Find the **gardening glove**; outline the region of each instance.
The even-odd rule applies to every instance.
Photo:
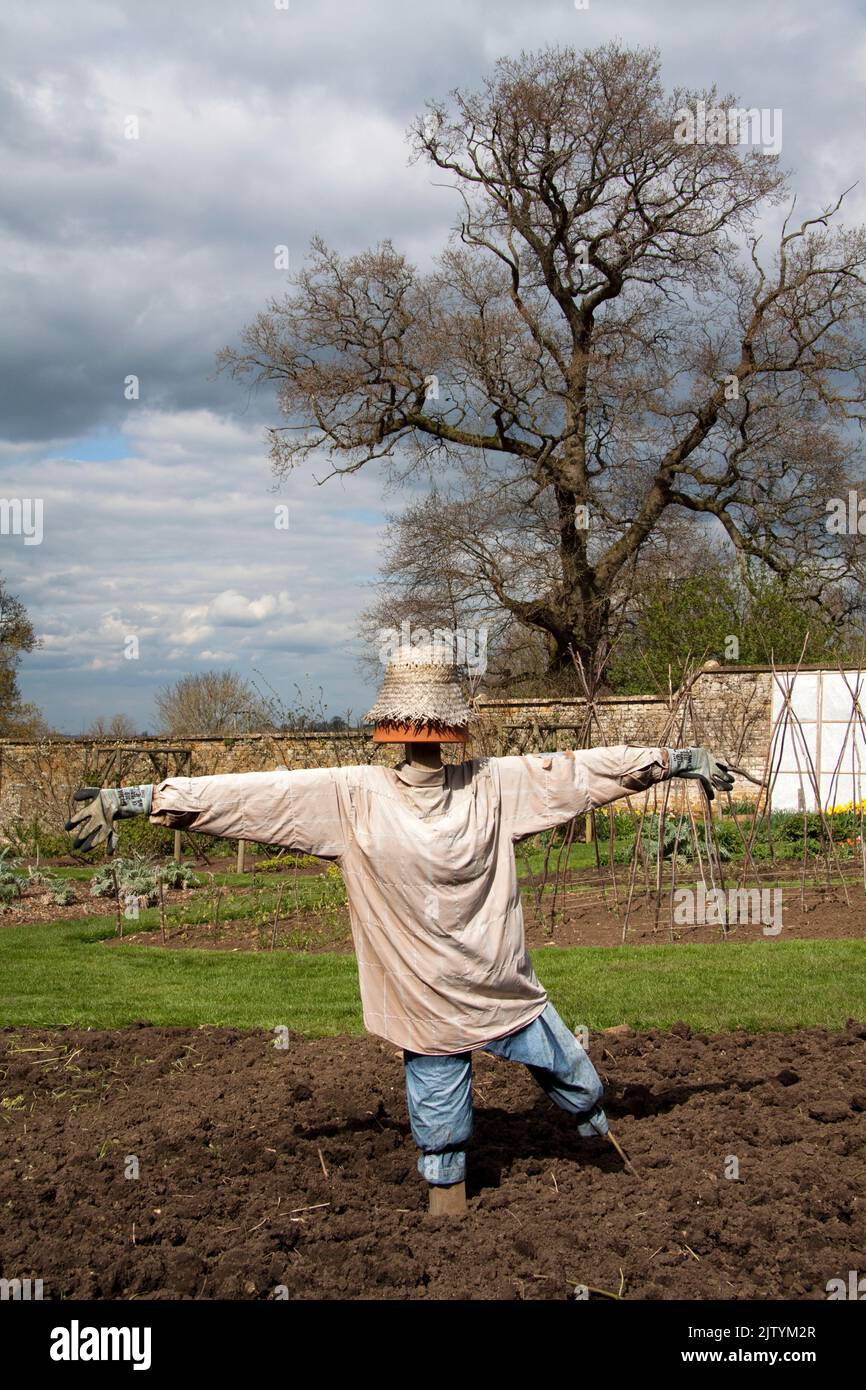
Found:
[[[713,788],[730,792],[734,784],[734,777],[726,763],[717,760],[707,748],[698,747],[686,749],[669,749],[669,776],[700,780],[709,800],[713,800],[715,795]]]
[[[115,821],[141,814],[150,815],[153,788],[151,784],[121,788],[81,787],[74,794],[74,801],[88,803],[64,825],[66,830],[74,833],[73,848],[85,852],[105,840],[109,856],[113,854],[117,841],[117,833],[113,826]]]

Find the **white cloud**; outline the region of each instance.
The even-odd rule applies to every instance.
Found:
[[[37,557],[10,557],[6,576],[37,622],[43,646],[26,659],[22,672],[24,695],[42,704],[52,720],[72,730],[98,716],[125,709],[143,724],[153,723],[153,694],[160,685],[207,666],[230,666],[248,677],[257,669],[289,700],[306,679],[326,687],[336,709],[359,705],[365,696],[356,670],[355,621],[369,594],[358,580],[374,577],[378,556],[380,494],[376,477],[360,475],[350,489],[334,481],[318,488],[309,474],[295,474],[279,495],[290,499],[290,530],[275,529],[270,472],[258,427],[198,411],[142,414],[125,434],[142,452],[103,462],[44,457],[27,467],[6,465],[10,487],[36,475],[45,499],[46,535]],[[128,636],[138,637],[138,659],[126,659]],[[257,480],[241,490],[240,476]]]
[[[226,590],[216,596],[209,606],[209,615],[212,621],[231,626],[248,626],[260,623],[277,613],[290,615],[297,613],[297,607],[291,600],[287,592],[283,591],[278,594],[263,594],[257,599],[250,599],[235,590]]]

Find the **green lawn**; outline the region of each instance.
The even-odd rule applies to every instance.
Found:
[[[785,1031],[803,1027],[841,1028],[848,1018],[866,1019],[866,940],[766,942],[608,948],[547,949],[533,953],[537,971],[560,1012],[571,1025],[606,1026],[625,1021],[638,1028],[667,1027],[680,1020],[709,1033],[738,1027],[751,1031]]]
[[[106,918],[92,918],[56,926],[0,929],[0,1024],[34,1025],[73,1024],[100,1027],[123,1026],[138,1020],[177,1025],[220,1024],[247,1027],[284,1025],[313,1036],[361,1030],[355,957],[328,954],[246,953],[142,947],[105,947],[100,941],[114,932]]]
[[[310,1036],[362,1032],[355,961],[351,955],[216,952],[145,947],[105,947],[100,941],[113,932],[110,919],[98,917],[54,926],[0,928],[0,1025],[119,1027],[138,1020],[175,1025],[213,1024],[268,1028],[281,1024]],[[597,1028],[625,1021],[639,1027],[667,1027],[680,1019],[705,1032],[740,1027],[759,1032],[808,1026],[841,1027],[848,1017],[866,1018],[866,941],[771,942],[653,947],[546,949],[533,953],[537,971],[567,1023]]]

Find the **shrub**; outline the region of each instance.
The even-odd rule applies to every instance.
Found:
[[[322,867],[322,860],[316,856],[312,855],[287,852],[283,850],[282,852],[256,860],[254,864],[255,872],[273,873],[278,872],[288,872],[297,866],[302,867]]]
[[[172,860],[159,871],[159,876],[167,887],[174,889],[198,887],[202,881],[187,864]]]
[[[287,850],[285,846],[275,845],[260,845],[259,852],[263,855],[263,859],[257,862],[259,867],[262,862],[279,861],[283,868],[292,867],[296,862],[300,866],[321,864],[321,860],[315,855],[305,854],[295,851]]]
[[[76,897],[74,889],[70,883],[62,879],[52,879],[47,886],[52,902],[58,906],[69,906],[76,902]]]
[[[174,833],[170,828],[154,824],[141,815],[118,821],[115,827],[118,832],[118,851],[123,858],[148,854],[163,857],[173,852]]]
[[[8,845],[0,853],[0,900],[8,902],[20,897],[25,880],[23,875],[18,871]]]
[[[173,854],[174,842],[174,831],[170,828],[155,824],[143,817],[138,816],[117,822],[116,827],[119,833],[118,852],[123,856],[138,854],[162,859]],[[184,831],[184,842],[195,856],[202,855],[209,859],[235,856],[237,848],[237,840],[217,838],[201,833]]]
[[[40,857],[46,859],[57,859],[68,858],[73,852],[69,833],[52,833],[40,830],[38,840],[38,846]],[[94,858],[103,852],[101,847],[90,852],[90,857]]]
[[[47,831],[42,827],[37,819],[27,822],[18,818],[2,825],[3,834],[20,858],[35,857],[42,859],[66,858],[77,852],[72,849],[71,837],[68,833]],[[81,857],[86,861],[94,861],[102,854],[103,850],[99,847]]]
[[[805,828],[806,839],[818,839],[821,835],[821,818],[815,813],[809,813],[805,815],[801,812],[778,812],[772,814],[772,836],[774,840],[802,845]]]
[[[76,900],[76,896],[73,886],[64,879],[45,871],[28,867],[26,882],[27,886],[34,889],[41,889],[48,894],[53,902],[59,906],[67,906],[73,904]]]
[[[748,828],[744,827],[742,833],[734,822],[730,820],[713,820],[713,830],[716,843],[719,849],[720,856],[723,860],[742,855],[744,842],[748,837]]]
[[[679,817],[668,816],[665,820],[662,835],[661,854],[663,860],[672,861],[676,850],[677,864],[690,864],[696,857],[696,849],[690,823],[685,819],[680,823]],[[713,821],[712,836],[720,861],[726,862],[742,852],[742,839],[733,822]],[[644,816],[640,823],[640,841],[649,864],[657,863],[659,851],[659,817],[656,812]],[[632,834],[622,842],[615,845],[614,862],[619,863],[629,862],[634,854],[635,838]],[[706,832],[702,820],[696,823],[698,847],[702,855],[706,852]]]
[[[157,871],[139,858],[128,859],[116,858],[112,863],[102,865],[92,877],[90,887],[90,895],[98,897],[113,897],[115,892],[113,870],[121,896],[126,897],[132,896],[138,899],[140,906],[153,906],[158,899],[158,880]]]

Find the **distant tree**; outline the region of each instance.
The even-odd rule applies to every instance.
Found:
[[[19,702],[9,710],[0,713],[0,737],[20,739],[26,741],[45,737],[52,731],[38,706],[31,702]]]
[[[139,732],[135,723],[125,713],[117,713],[108,720],[102,717],[96,718],[84,733],[90,736],[102,738],[130,739],[136,737]]]
[[[806,663],[828,662],[832,664],[855,656],[862,635],[841,604],[837,617],[813,601],[807,575],[793,574],[784,580],[772,573],[742,573],[721,555],[688,574],[659,574],[644,578],[633,598],[632,618],[616,646],[606,674],[611,689],[620,694],[653,692],[667,687],[669,673],[676,688],[687,664],[713,659],[725,665],[797,662],[802,657]]]
[[[17,675],[22,655],[38,648],[39,642],[23,603],[9,592],[0,576],[0,737],[35,737],[45,732],[47,727],[41,713],[35,705],[21,701]]]
[[[234,671],[212,671],[187,675],[163,688],[155,698],[160,731],[175,736],[237,735],[270,726],[271,719],[263,700],[252,686]]]

